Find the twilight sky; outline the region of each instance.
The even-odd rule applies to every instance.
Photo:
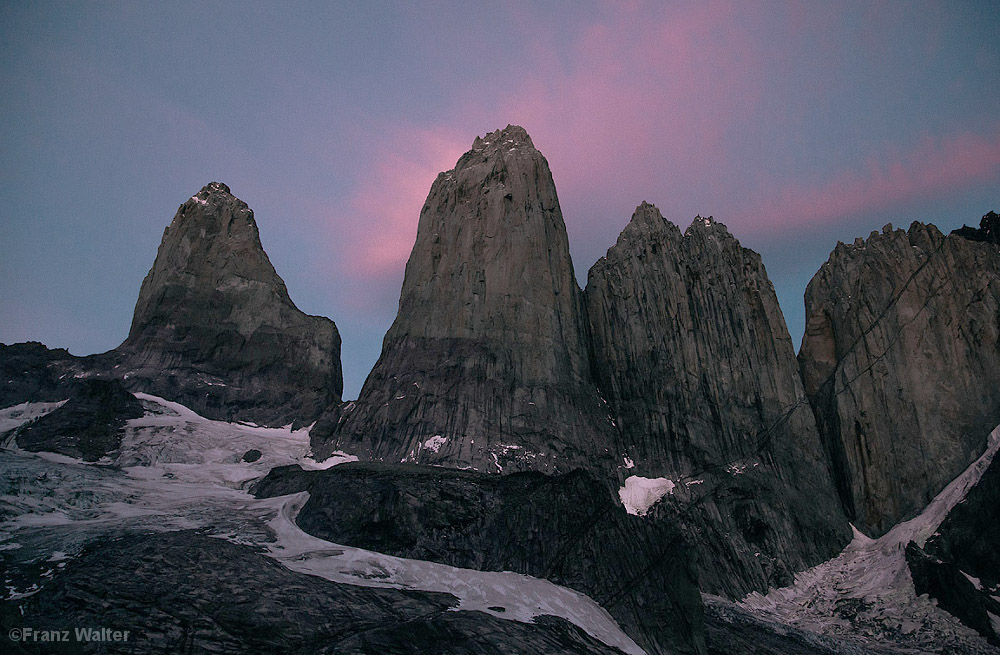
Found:
[[[696,214],[712,215],[764,259],[797,347],[802,335],[804,287],[835,245],[891,223],[933,222],[946,232],[1000,207],[1000,6],[998,2],[518,2],[302,2],[291,9],[257,2],[88,2],[1,2],[0,20],[0,343],[35,340],[82,355],[114,348],[126,337],[140,283],[152,264],[160,237],[180,204],[210,181],[223,181],[254,210],[264,247],[300,309],[335,319],[344,340],[345,398],[355,398],[391,323],[422,203],[437,172],[451,168],[476,137],[511,123],[523,125],[550,163],[566,222],[578,280],[614,242],[637,204],[646,199],[684,229]]]

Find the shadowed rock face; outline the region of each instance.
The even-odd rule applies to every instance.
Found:
[[[790,582],[791,573],[830,557],[850,540],[850,531],[838,503],[814,419],[801,384],[792,344],[771,284],[758,254],[741,246],[723,224],[699,216],[683,234],[652,205],[643,202],[609,253],[590,270],[586,294],[594,349],[593,360],[600,387],[622,432],[622,453],[628,457],[628,474],[681,480],[681,484],[654,513],[664,520],[677,521],[701,556],[702,588],[731,596]]]
[[[60,407],[17,430],[15,434],[17,445],[26,450],[36,452],[43,451],[54,452],[91,461],[95,461],[117,449],[121,442],[122,431],[127,420],[142,417],[143,411],[141,403],[116,380],[89,379],[82,382],[72,397]]]
[[[1000,419],[1000,251],[995,244],[942,235],[934,226],[914,223],[907,232],[887,228],[851,245],[839,244],[808,286],[805,297],[807,323],[799,358],[804,383],[833,463],[836,482],[846,510],[859,529],[876,536],[920,509],[984,450],[987,436]]]
[[[556,617],[542,616],[530,624],[500,619],[482,612],[456,611],[457,598],[447,594],[338,584],[313,576],[290,571],[254,548],[186,531],[161,534],[132,534],[91,544],[31,597],[17,601],[0,601],[0,619],[5,635],[13,628],[44,631],[91,627],[130,632],[127,640],[112,642],[76,642],[53,647],[28,641],[11,643],[15,653],[85,652],[90,653],[211,653],[239,655],[249,653],[337,654],[342,655],[422,654],[465,655],[516,653],[614,655],[622,652],[592,638],[576,626]]]
[[[554,477],[530,471],[503,476],[435,467],[365,462],[340,465],[325,471],[303,471],[297,466],[276,468],[253,489],[258,498],[308,490],[309,498],[295,520],[302,529],[326,540],[399,556],[488,571],[511,571],[540,577],[587,594],[611,614],[626,633],[649,653],[704,653],[701,601],[688,547],[671,522],[649,523],[617,506],[603,481],[582,470]]]
[[[313,429],[314,450],[320,456],[340,448],[365,458],[465,466],[497,472],[519,470],[564,471],[610,459],[608,431],[612,428],[591,381],[582,295],[575,281],[564,223],[548,164],[522,128],[510,126],[478,139],[452,170],[438,175],[421,212],[416,241],[406,269],[397,318],[385,337],[381,357],[366,381],[358,400],[333,411]]]
[[[183,204],[165,232],[152,268],[142,284],[129,336],[118,349],[130,389],[150,392],[184,404],[208,417],[224,419],[238,418],[271,425],[311,422],[328,404],[339,401],[342,388],[339,334],[332,320],[305,314],[297,309],[262,248],[252,210],[221,184],[212,182]]]
[[[85,380],[94,376],[105,375],[113,366],[114,352],[86,357],[74,356],[64,349],[50,349],[38,342],[26,342],[7,345],[0,343],[0,407],[7,407],[27,402],[63,401],[75,394]]]

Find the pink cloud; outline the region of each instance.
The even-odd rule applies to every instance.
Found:
[[[473,136],[458,135],[447,129],[422,129],[409,127],[390,130],[378,143],[369,169],[349,199],[348,208],[334,212],[330,225],[335,230],[348,230],[347,234],[337,233],[337,241],[343,244],[340,258],[342,273],[353,278],[368,279],[401,272],[413,246],[420,212],[431,185],[439,172],[453,168],[458,158],[471,144]]]
[[[760,230],[783,229],[791,225],[821,224],[839,221],[864,211],[884,209],[941,192],[960,190],[1000,176],[1000,126],[996,126],[992,132],[984,135],[967,132],[938,137],[926,136],[908,151],[901,153],[891,147],[880,157],[870,157],[863,166],[834,175],[824,183],[810,187],[799,184],[790,184],[777,193],[760,201],[757,207],[746,215],[745,225]]]
[[[667,210],[675,195],[702,188],[708,196],[717,180],[718,165],[728,160],[728,136],[754,112],[760,101],[759,49],[732,5],[708,2],[683,7],[611,6],[604,17],[578,31],[561,57],[547,50],[543,35],[529,34],[543,41],[532,49],[539,52],[538,66],[524,74],[516,87],[492,101],[492,112],[471,101],[461,112],[495,115],[497,124],[516,123],[525,126],[550,163],[572,239],[591,251],[610,245],[638,202],[649,199]]]

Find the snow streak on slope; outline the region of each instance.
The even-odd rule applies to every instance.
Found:
[[[357,458],[339,453],[319,464],[309,457],[308,429],[295,431],[207,420],[184,406],[140,393],[147,414],[128,422],[120,450],[113,461],[92,464],[49,453],[32,454],[14,448],[0,451],[0,558],[11,565],[53,562],[48,573],[65,565],[66,554],[77,554],[89,540],[136,531],[163,531],[198,528],[234,542],[266,546],[272,556],[288,568],[339,583],[451,593],[459,599],[459,609],[484,611],[499,618],[528,622],[541,615],[556,615],[574,623],[595,638],[633,655],[644,653],[591,598],[547,581],[512,573],[489,573],[388,556],[315,538],[300,530],[293,520],[307,498],[307,493],[257,500],[244,490],[275,466],[297,464],[304,468],[324,468]],[[9,429],[56,408],[57,402],[0,409],[0,424]],[[19,588],[15,579],[8,578],[2,598],[13,599],[34,593],[39,587]],[[243,462],[243,455],[252,448],[262,452],[255,462]]]
[[[761,616],[820,634],[853,637],[872,643],[900,645],[928,653],[949,652],[942,642],[946,638],[952,646],[967,643],[971,651],[983,642],[976,632],[962,624],[925,595],[917,597],[904,554],[906,546],[911,540],[921,547],[936,531],[946,516],[978,481],[1000,448],[1000,426],[991,433],[985,453],[950,484],[914,519],[900,523],[879,539],[871,539],[855,529],[854,538],[839,556],[797,575],[793,586],[769,591],[765,596],[753,592],[739,604]]]

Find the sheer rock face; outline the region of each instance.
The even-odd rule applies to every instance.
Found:
[[[238,418],[271,425],[311,422],[329,403],[338,401],[342,390],[339,332],[328,318],[306,315],[296,308],[262,247],[252,210],[221,183],[211,183],[182,205],[164,235],[152,268],[142,284],[129,336],[118,349],[129,388],[153,393],[182,403],[210,418],[227,419]]]
[[[703,589],[732,596],[790,581],[791,573],[834,555],[851,537],[838,503],[815,422],[799,378],[793,347],[772,286],[757,253],[741,247],[723,224],[699,216],[684,234],[652,205],[641,204],[613,248],[590,270],[586,294],[599,385],[622,432],[624,458],[631,474],[683,481],[654,514],[679,523],[703,557],[701,575]]]
[[[358,400],[331,411],[313,430],[313,448],[319,457],[339,448],[366,458],[471,467],[490,472],[519,470],[564,471],[584,465],[593,466],[608,456],[610,422],[591,380],[582,294],[574,278],[565,227],[548,164],[522,128],[510,126],[476,139],[472,149],[462,156],[453,170],[438,175],[421,212],[415,244],[407,264],[397,318],[385,337],[381,357],[366,381]]]
[[[1000,421],[1000,252],[995,244],[942,235],[934,226],[914,222],[908,232],[887,227],[852,245],[839,244],[808,286],[805,297],[807,323],[799,358],[805,388],[815,409],[834,467],[834,475],[846,510],[859,529],[876,536],[921,508],[983,451],[989,431]]]

